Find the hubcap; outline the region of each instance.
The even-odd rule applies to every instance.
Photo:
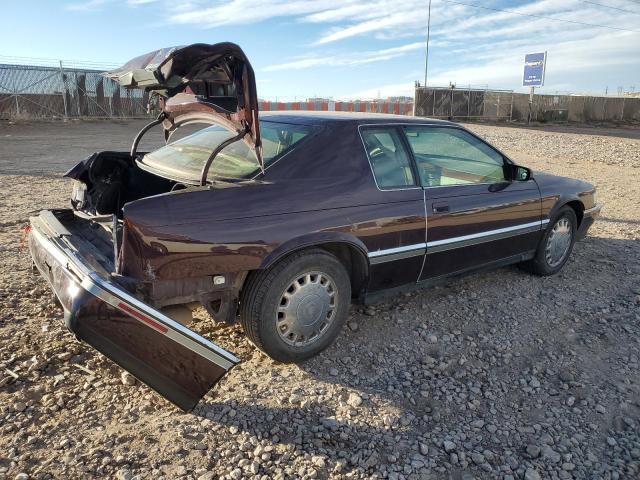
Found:
[[[317,341],[326,331],[335,317],[337,301],[337,293],[334,282],[330,276],[325,273],[316,271],[303,274],[292,281],[282,294],[276,315],[276,325],[279,336],[288,344],[295,346],[306,346]]]
[[[569,250],[572,239],[572,232],[571,225],[568,219],[564,217],[556,222],[551,231],[546,244],[545,255],[547,263],[550,267],[555,267],[561,264],[565,258]]]

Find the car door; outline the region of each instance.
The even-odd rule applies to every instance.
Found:
[[[368,196],[367,214],[372,220],[356,224],[354,233],[361,239],[368,249],[370,267],[368,292],[373,292],[391,288],[417,281],[422,267],[426,245],[426,219],[424,201],[424,191],[419,183],[417,172],[407,145],[404,139],[401,126],[393,125],[360,126],[360,134],[374,179],[376,188]]]
[[[534,251],[541,233],[541,201],[538,187],[532,179],[521,181],[511,178],[510,161],[495,149],[479,138],[462,128],[454,126],[442,126],[406,125],[404,129],[407,141],[411,148],[425,194],[427,222],[427,245],[424,266],[419,280],[431,279],[483,267],[512,262],[526,257]]]

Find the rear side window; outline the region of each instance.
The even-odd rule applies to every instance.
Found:
[[[143,159],[143,163],[153,168],[177,177],[196,180],[200,178],[200,173],[204,164],[214,149],[233,134],[219,126],[210,126],[147,154]],[[260,169],[255,153],[244,141],[237,141],[224,148],[218,155],[212,165],[209,174],[209,178],[213,177],[237,179],[250,178],[258,173]],[[260,123],[261,136],[263,147],[263,159],[266,167],[290,150],[311,132],[311,126],[289,124],[264,121]]]
[[[360,130],[370,164],[377,184],[380,189],[395,189],[416,186],[415,178],[411,166],[410,157],[402,142],[402,138],[398,130],[392,127],[370,128]]]

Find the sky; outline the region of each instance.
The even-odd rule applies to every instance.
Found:
[[[117,65],[146,52],[168,46],[229,41],[239,44],[250,59],[256,74],[259,96],[266,99],[288,101],[322,96],[336,99],[373,98],[413,94],[414,81],[424,82],[428,0],[114,0],[33,0],[26,2],[4,2],[0,63],[7,63],[7,57],[32,57],[40,59],[59,59]],[[525,53],[548,51],[546,81],[541,93],[615,93],[619,88],[640,90],[640,0],[544,0],[530,1],[477,0],[432,0],[429,51],[428,85],[448,86],[451,81],[459,88],[471,85],[528,92],[521,84]],[[585,24],[605,25],[615,28],[602,28]]]

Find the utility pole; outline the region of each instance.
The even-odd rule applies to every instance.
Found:
[[[425,64],[425,77],[424,82],[425,92],[426,92],[428,73],[429,50],[430,28],[431,6],[432,0],[429,0],[428,5],[428,10],[427,29],[426,50],[425,55],[426,53]]]

